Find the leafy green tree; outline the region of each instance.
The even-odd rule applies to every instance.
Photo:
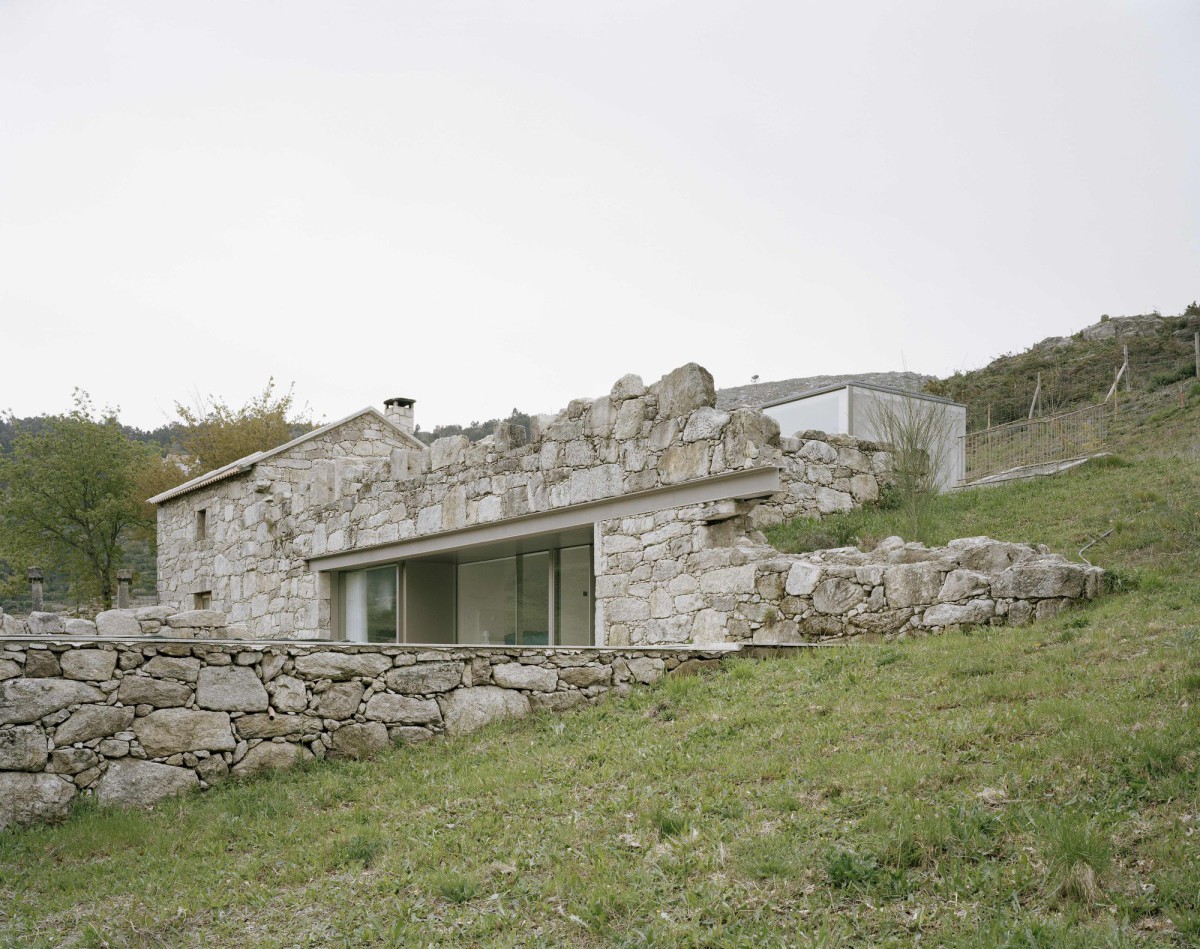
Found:
[[[123,432],[114,410],[95,411],[86,392],[74,391],[75,408],[66,415],[40,417],[35,430],[10,419],[16,430],[9,450],[0,455],[0,556],[12,567],[14,581],[19,582],[27,565],[65,572],[77,596],[98,596],[106,608],[111,604],[116,585],[116,573],[123,561],[123,544],[139,526],[144,527],[147,515],[135,492],[137,473],[155,450],[129,439]]]
[[[276,392],[276,382],[270,378],[262,393],[240,408],[231,408],[227,403],[212,396],[192,408],[176,402],[176,411],[184,425],[179,439],[188,458],[189,474],[196,475],[219,468],[259,451],[264,451],[278,446],[313,428],[307,408],[297,411],[292,387],[282,394]]]

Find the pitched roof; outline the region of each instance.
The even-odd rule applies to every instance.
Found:
[[[206,473],[148,499],[148,503],[161,504],[215,483],[249,472],[259,463],[290,450],[365,415],[371,415],[391,428],[414,448],[424,450],[428,447],[412,435],[397,426],[376,408],[369,406],[344,418],[327,424],[302,435],[273,449],[253,453],[219,468]]]

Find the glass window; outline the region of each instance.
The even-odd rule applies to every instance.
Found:
[[[458,642],[463,643],[502,644],[515,642],[517,589],[516,557],[458,565]]]
[[[559,550],[556,582],[555,625],[557,645],[587,646],[592,644],[592,620],[594,613],[592,605],[592,546],[586,545]]]
[[[342,635],[347,641],[368,642],[450,643],[543,646],[553,644],[586,646],[592,644],[592,546],[584,546],[538,551],[470,563],[425,560],[341,573],[339,583],[339,612]]]
[[[519,616],[516,645],[549,645],[550,604],[549,600],[550,584],[550,552],[538,552],[520,555],[517,559],[518,597]]]
[[[384,643],[397,641],[397,569],[394,564],[382,567],[341,574],[340,591],[342,625],[346,641]]]
[[[404,638],[406,642],[454,644],[455,640],[455,585],[456,565],[452,563],[411,561],[404,564],[405,606]]]

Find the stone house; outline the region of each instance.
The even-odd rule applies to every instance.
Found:
[[[887,456],[872,444],[817,435],[781,438],[777,424],[757,409],[716,410],[712,376],[691,363],[646,386],[635,376],[624,376],[603,398],[575,400],[559,415],[535,417],[532,434],[509,424],[475,444],[457,435],[425,445],[413,436],[413,401],[389,399],[382,413],[370,407],[272,450],[243,459],[157,496],[159,597],[164,606],[224,610],[236,634],[251,637],[512,645],[620,645],[749,639],[752,630],[736,623],[729,597],[751,574],[735,552],[759,527],[788,517],[844,510],[878,496]]]
[[[159,593],[162,606],[229,616],[222,637],[504,647],[772,644],[872,635],[889,637],[967,623],[1016,623],[1052,613],[1072,599],[1095,596],[1097,575],[1040,549],[978,539],[936,552],[894,538],[869,556],[852,550],[786,556],[768,545],[760,529],[794,516],[820,516],[876,500],[887,480],[889,455],[881,446],[852,436],[806,431],[781,436],[778,422],[756,407],[718,411],[712,376],[699,365],[687,364],[647,387],[637,376],[624,376],[605,397],[573,400],[562,413],[534,418],[531,432],[507,423],[482,441],[453,435],[426,446],[413,436],[413,401],[389,399],[383,413],[370,408],[264,453],[249,457],[157,496]]]

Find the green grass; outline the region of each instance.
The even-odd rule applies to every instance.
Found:
[[[982,532],[1073,551],[1111,526],[1116,529],[1088,555],[1116,573],[1122,593],[1025,629],[984,628],[901,643],[822,651],[771,662],[732,661],[722,673],[676,679],[575,714],[499,724],[467,738],[396,749],[374,763],[321,763],[167,802],[149,814],[83,807],[62,825],[0,834],[0,946],[367,946],[389,945],[776,946],[1181,946],[1200,942],[1200,589],[1198,406],[1146,429],[1111,462],[1045,481],[945,498],[938,504],[934,540]],[[854,529],[890,534],[889,511],[862,514]]]

